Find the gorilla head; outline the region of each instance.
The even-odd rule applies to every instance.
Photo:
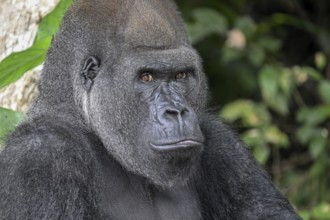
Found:
[[[75,123],[82,123],[98,136],[109,153],[127,170],[147,178],[158,185],[165,186],[186,182],[197,164],[198,156],[202,150],[204,138],[199,126],[199,119],[204,109],[206,97],[206,80],[201,68],[200,58],[190,44],[183,27],[183,23],[172,1],[137,0],[132,2],[128,0],[118,0],[110,1],[98,0],[85,2],[77,0],[65,17],[60,33],[56,37],[49,52],[40,88],[40,97],[34,109],[39,113],[49,106],[58,106],[51,111],[72,113]],[[58,90],[65,90],[59,94]],[[54,97],[54,93],[60,95]],[[66,106],[64,110],[61,106]]]

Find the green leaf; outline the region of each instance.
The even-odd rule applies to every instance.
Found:
[[[281,41],[279,39],[269,36],[263,36],[257,39],[257,41],[258,45],[265,49],[267,51],[272,52],[276,52],[280,49],[281,45]]]
[[[305,211],[300,211],[299,214],[300,215],[302,219],[306,220],[310,220],[310,211],[308,210],[303,210]]]
[[[59,3],[51,13],[44,17],[39,25],[38,31],[33,44],[30,48],[20,52],[16,52],[11,54],[3,60],[0,64],[0,88],[1,88],[15,81],[21,77],[24,73],[30,70],[43,63],[53,35],[57,32],[63,15],[72,2],[72,0],[61,0]]]
[[[317,69],[321,71],[325,68],[327,60],[326,61],[326,57],[324,53],[323,52],[319,52],[315,54],[315,62]]]
[[[301,67],[296,67],[301,71],[305,73],[312,79],[316,81],[319,81],[323,80],[323,77],[321,73],[314,68],[308,66],[305,66]]]
[[[241,50],[235,48],[229,47],[225,45],[221,50],[222,56],[222,61],[227,64],[232,61],[238,60],[239,59],[243,57],[244,55]]]
[[[301,123],[303,123],[310,126],[315,126],[323,122],[329,118],[330,118],[330,105],[321,105],[323,106],[319,106],[312,108],[304,108],[300,109],[297,115],[297,121]]]
[[[261,66],[264,61],[266,57],[266,55],[263,49],[263,48],[258,45],[254,44],[255,45],[251,45],[248,50],[248,58],[251,62],[253,64],[256,66]]]
[[[326,161],[322,160],[316,160],[313,164],[311,168],[310,169],[310,175],[315,178],[317,178],[321,176],[322,175],[324,175],[324,173],[327,173],[328,165],[327,166]]]
[[[296,83],[293,74],[292,70],[287,68],[282,68],[281,71],[279,85],[283,95],[284,95],[287,100],[289,100],[290,96],[291,96],[293,91],[296,86]]]
[[[271,66],[267,65],[261,70],[260,75],[260,84],[263,94],[266,99],[270,99],[276,96],[277,95],[278,85],[278,81],[279,77],[278,70],[277,70]]]
[[[14,130],[14,129],[22,120],[24,115],[22,114],[24,113],[17,112],[7,109],[1,108],[0,106],[0,122],[1,120],[0,127],[0,144],[4,143],[5,138],[8,133]]]
[[[233,102],[226,105],[222,110],[221,115],[225,120],[233,122],[239,119],[241,119],[243,124],[246,126],[255,127],[270,123],[270,116],[267,110],[264,105],[255,103],[249,100],[238,100]]]
[[[33,68],[41,64],[44,60],[46,55],[47,50],[44,45],[49,43],[45,42],[39,42],[30,48],[24,51],[18,52],[13,53],[3,60],[0,64],[0,88],[1,88],[19,79],[24,73]]]
[[[270,154],[270,150],[265,141],[265,138],[263,134],[261,129],[250,129],[242,134],[242,138],[245,144],[251,148],[254,156],[255,156],[257,161],[262,164],[265,164],[268,159]]]
[[[60,0],[60,1],[51,13],[50,13],[44,17],[42,19],[39,25],[37,35],[34,42],[41,41],[42,41],[46,38],[51,41],[52,36],[57,33],[61,23],[64,14],[71,5],[73,1],[74,0]]]
[[[318,88],[319,90],[319,92],[322,98],[325,103],[330,104],[330,81],[321,81],[321,83],[320,83]]]
[[[324,128],[314,127],[307,125],[304,126],[299,128],[296,132],[296,136],[298,139],[302,144],[306,144],[311,143],[314,139],[319,138],[323,139],[323,138],[327,139],[328,137],[328,131]]]
[[[287,135],[281,131],[280,132],[279,128],[274,125],[271,125],[265,129],[265,138],[267,142],[275,145],[276,146],[283,147],[287,147],[289,144],[289,140]]]
[[[263,98],[269,107],[276,111],[277,112],[283,115],[286,115],[288,111],[288,105],[289,97],[283,90],[281,83],[281,77],[283,73],[282,69],[273,67],[274,66],[266,65],[265,67],[261,69],[259,76],[259,83],[260,85]]]
[[[270,155],[270,150],[268,146],[266,145],[260,145],[259,147],[254,149],[253,151],[254,155],[259,163],[264,164],[266,163]]]
[[[317,129],[313,127],[308,126],[304,126],[302,127],[298,127],[300,128],[296,131],[296,135],[299,141],[303,144],[307,144],[313,137],[316,132],[320,132],[320,129]]]
[[[309,145],[309,151],[311,155],[314,159],[319,157],[324,151],[328,142],[327,137],[324,137],[321,136],[313,138]]]
[[[257,28],[257,26],[251,17],[247,16],[241,16],[243,17],[238,17],[237,21],[236,19],[235,27],[239,29],[249,38],[253,37],[256,32]]]
[[[324,203],[322,203],[320,204],[312,210],[312,219],[325,220],[326,220],[330,219],[330,204]]]
[[[203,40],[204,39],[210,35],[215,33],[218,34],[224,35],[226,33],[227,29],[227,20],[223,15],[216,11],[212,9],[206,8],[201,8],[197,9],[192,12],[195,22],[193,23],[188,23],[187,26],[188,33],[191,39],[192,43],[196,43]]]

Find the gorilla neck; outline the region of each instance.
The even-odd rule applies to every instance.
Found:
[[[102,173],[108,174],[100,177],[102,185],[100,188],[102,193],[100,196],[104,218],[117,219],[123,219],[124,214],[126,219],[164,219],[165,216],[168,219],[189,219],[194,220],[201,219],[198,197],[195,191],[187,185],[183,185],[165,189],[150,183],[150,181],[145,178],[129,173],[114,160],[110,159],[111,160],[103,160]],[[129,207],[129,212],[127,212],[127,207]]]

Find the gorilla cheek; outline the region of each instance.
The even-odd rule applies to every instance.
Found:
[[[145,147],[140,146],[140,141],[146,138],[138,138],[142,136],[138,132],[143,128],[139,125],[140,117],[138,114],[138,107],[132,108],[132,106],[137,106],[139,103],[132,98],[130,92],[122,92],[123,88],[119,89],[115,87],[116,83],[115,81],[108,82],[111,81],[105,77],[102,80],[101,76],[100,79],[96,81],[89,95],[90,102],[89,107],[90,119],[93,129],[100,138],[105,147],[110,154],[114,156],[114,158],[130,171],[135,171],[138,169],[136,165],[141,158],[142,157],[147,157],[144,151]],[[141,150],[141,154],[137,152]],[[131,101],[125,101],[127,100],[133,100]]]

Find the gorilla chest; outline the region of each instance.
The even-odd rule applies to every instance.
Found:
[[[149,187],[134,186],[128,187],[124,187],[117,188],[117,190],[104,194],[103,201],[103,211],[105,215],[105,219],[124,220],[169,220],[167,219],[176,220],[183,220],[187,219],[192,220],[198,220],[202,219],[200,214],[197,196],[190,190],[185,187],[181,187],[176,189],[166,190],[162,190],[152,189]]]

